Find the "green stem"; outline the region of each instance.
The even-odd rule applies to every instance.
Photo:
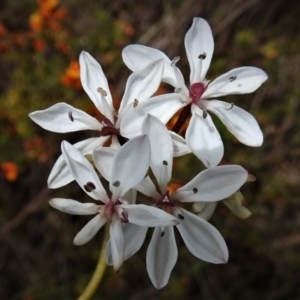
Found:
[[[106,248],[109,237],[109,227],[108,223],[105,227],[105,232],[101,249],[97,265],[93,275],[90,281],[83,292],[78,299],[79,300],[90,300],[93,295],[101,282],[102,279],[106,268]]]

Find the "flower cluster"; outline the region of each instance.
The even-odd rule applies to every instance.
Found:
[[[84,130],[98,130],[98,136],[72,145],[63,140],[61,147],[62,153],[56,162],[48,178],[49,188],[59,188],[75,180],[80,186],[96,203],[81,203],[75,200],[56,198],[50,200],[51,206],[66,213],[80,215],[95,215],[74,238],[74,245],[83,245],[93,238],[98,231],[104,224],[109,223],[110,238],[106,250],[106,260],[117,272],[125,261],[139,250],[144,241],[149,227],[155,227],[147,252],[146,263],[149,276],[155,287],[161,288],[167,284],[178,255],[174,232],[175,225],[189,251],[198,258],[215,264],[228,262],[228,250],[225,242],[218,230],[207,221],[213,211],[217,201],[224,200],[225,204],[242,217],[249,216],[248,211],[242,211],[240,187],[249,179],[248,171],[237,165],[218,165],[222,159],[224,150],[221,138],[208,112],[211,112],[218,116],[232,134],[241,142],[250,146],[260,146],[264,138],[256,121],[250,114],[234,105],[214,99],[222,95],[252,93],[267,79],[267,75],[260,69],[253,67],[243,67],[234,69],[210,82],[205,78],[212,57],[214,44],[209,24],[201,18],[195,18],[185,38],[185,46],[191,71],[190,78],[190,85],[186,86],[180,70],[176,66],[179,56],[171,60],[161,51],[141,45],[129,45],[122,52],[124,62],[133,72],[128,79],[123,97],[118,112],[114,108],[108,83],[100,65],[87,51],[80,54],[80,80],[85,91],[103,116],[103,120],[99,121],[84,112],[65,103],[59,103],[45,110],[32,112],[29,117],[44,129],[60,133]],[[182,187],[173,192],[169,184],[172,178],[172,169],[174,157],[178,157],[191,152],[199,158],[207,168]],[[174,93],[153,96],[162,81],[174,86]],[[180,108],[182,112],[171,132],[164,126]],[[191,112],[192,115],[184,138],[177,133]],[[152,199],[152,206],[139,203],[139,192]],[[199,214],[190,211],[185,207],[186,203],[193,203],[193,207]],[[100,181],[105,179],[109,184],[109,195]],[[98,178],[98,171],[103,179]]]

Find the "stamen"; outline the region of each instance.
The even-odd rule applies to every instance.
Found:
[[[193,192],[196,194],[198,191],[198,189],[197,188],[193,188]]]
[[[177,93],[181,92],[182,88],[176,88],[175,87],[174,92]]]
[[[232,102],[229,107],[228,107],[224,109],[229,110],[233,108],[234,104]]]
[[[164,230],[162,233],[161,231],[160,237],[163,237],[165,234]]]
[[[181,214],[178,214],[178,218],[183,220],[184,218],[185,217]]]
[[[230,82],[234,82],[232,81],[236,80],[236,76],[234,75],[230,77],[229,80]]]
[[[95,184],[91,182],[87,182],[84,186],[84,188],[87,192],[91,192],[96,189],[96,188]]]
[[[207,52],[203,52],[197,57],[200,59],[205,59],[207,54],[205,53]]]
[[[206,119],[208,114],[207,115],[207,110],[205,109],[203,109],[203,119]]]
[[[107,96],[107,93],[103,88],[99,87],[98,86],[97,91],[103,96]]]
[[[74,117],[73,119],[72,111],[69,111],[68,116],[71,121],[74,122]]]
[[[128,218],[128,214],[127,211],[123,210],[121,214],[122,217],[121,220],[123,223],[128,223],[129,222]]]
[[[113,184],[113,186],[118,187],[120,186],[120,182],[119,181],[115,181]]]
[[[176,56],[176,58],[175,56],[171,62],[171,66],[175,66],[178,61],[180,60],[180,56]]]
[[[163,159],[162,164],[166,166],[168,165],[168,162],[165,160],[164,161]]]
[[[133,103],[133,107],[137,107],[137,106],[139,102],[136,98]]]

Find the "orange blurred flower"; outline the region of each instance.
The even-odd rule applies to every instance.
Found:
[[[12,162],[3,162],[1,165],[1,169],[4,174],[4,175],[8,181],[12,182],[16,180],[18,175],[18,169],[16,164]]]
[[[127,36],[131,36],[134,35],[136,30],[135,29],[131,24],[127,23],[126,25],[125,23],[124,30],[124,31]]]
[[[40,31],[42,30],[44,25],[44,21],[43,16],[38,12],[32,13],[29,19],[29,22],[31,27],[33,31]]]
[[[40,11],[41,15],[45,17],[49,17],[54,9],[58,6],[59,2],[58,0],[38,0],[39,5],[40,7]]]
[[[167,189],[168,189],[170,194],[174,193],[177,189],[181,187],[181,185],[179,184],[173,183],[171,183],[169,184]]]
[[[0,22],[0,36],[3,35],[3,36],[7,34],[7,30],[4,25]]]
[[[50,155],[50,153],[47,149],[46,146],[43,141],[40,137],[37,136],[31,139],[23,141],[23,146],[25,150],[26,154],[29,158],[36,159],[39,161],[44,163],[45,162],[49,159]]]
[[[69,66],[66,70],[61,79],[62,83],[66,86],[69,86],[77,88],[81,88],[80,75],[80,67],[78,62],[76,61],[72,61]]]
[[[44,39],[38,38],[40,39],[36,39],[33,43],[34,48],[38,51],[44,51],[46,49],[47,45]]]

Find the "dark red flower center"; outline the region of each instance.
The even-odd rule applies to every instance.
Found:
[[[204,83],[200,82],[199,83],[195,83],[190,86],[189,91],[189,96],[191,99],[193,104],[198,102],[205,91],[206,89],[206,85]]]

